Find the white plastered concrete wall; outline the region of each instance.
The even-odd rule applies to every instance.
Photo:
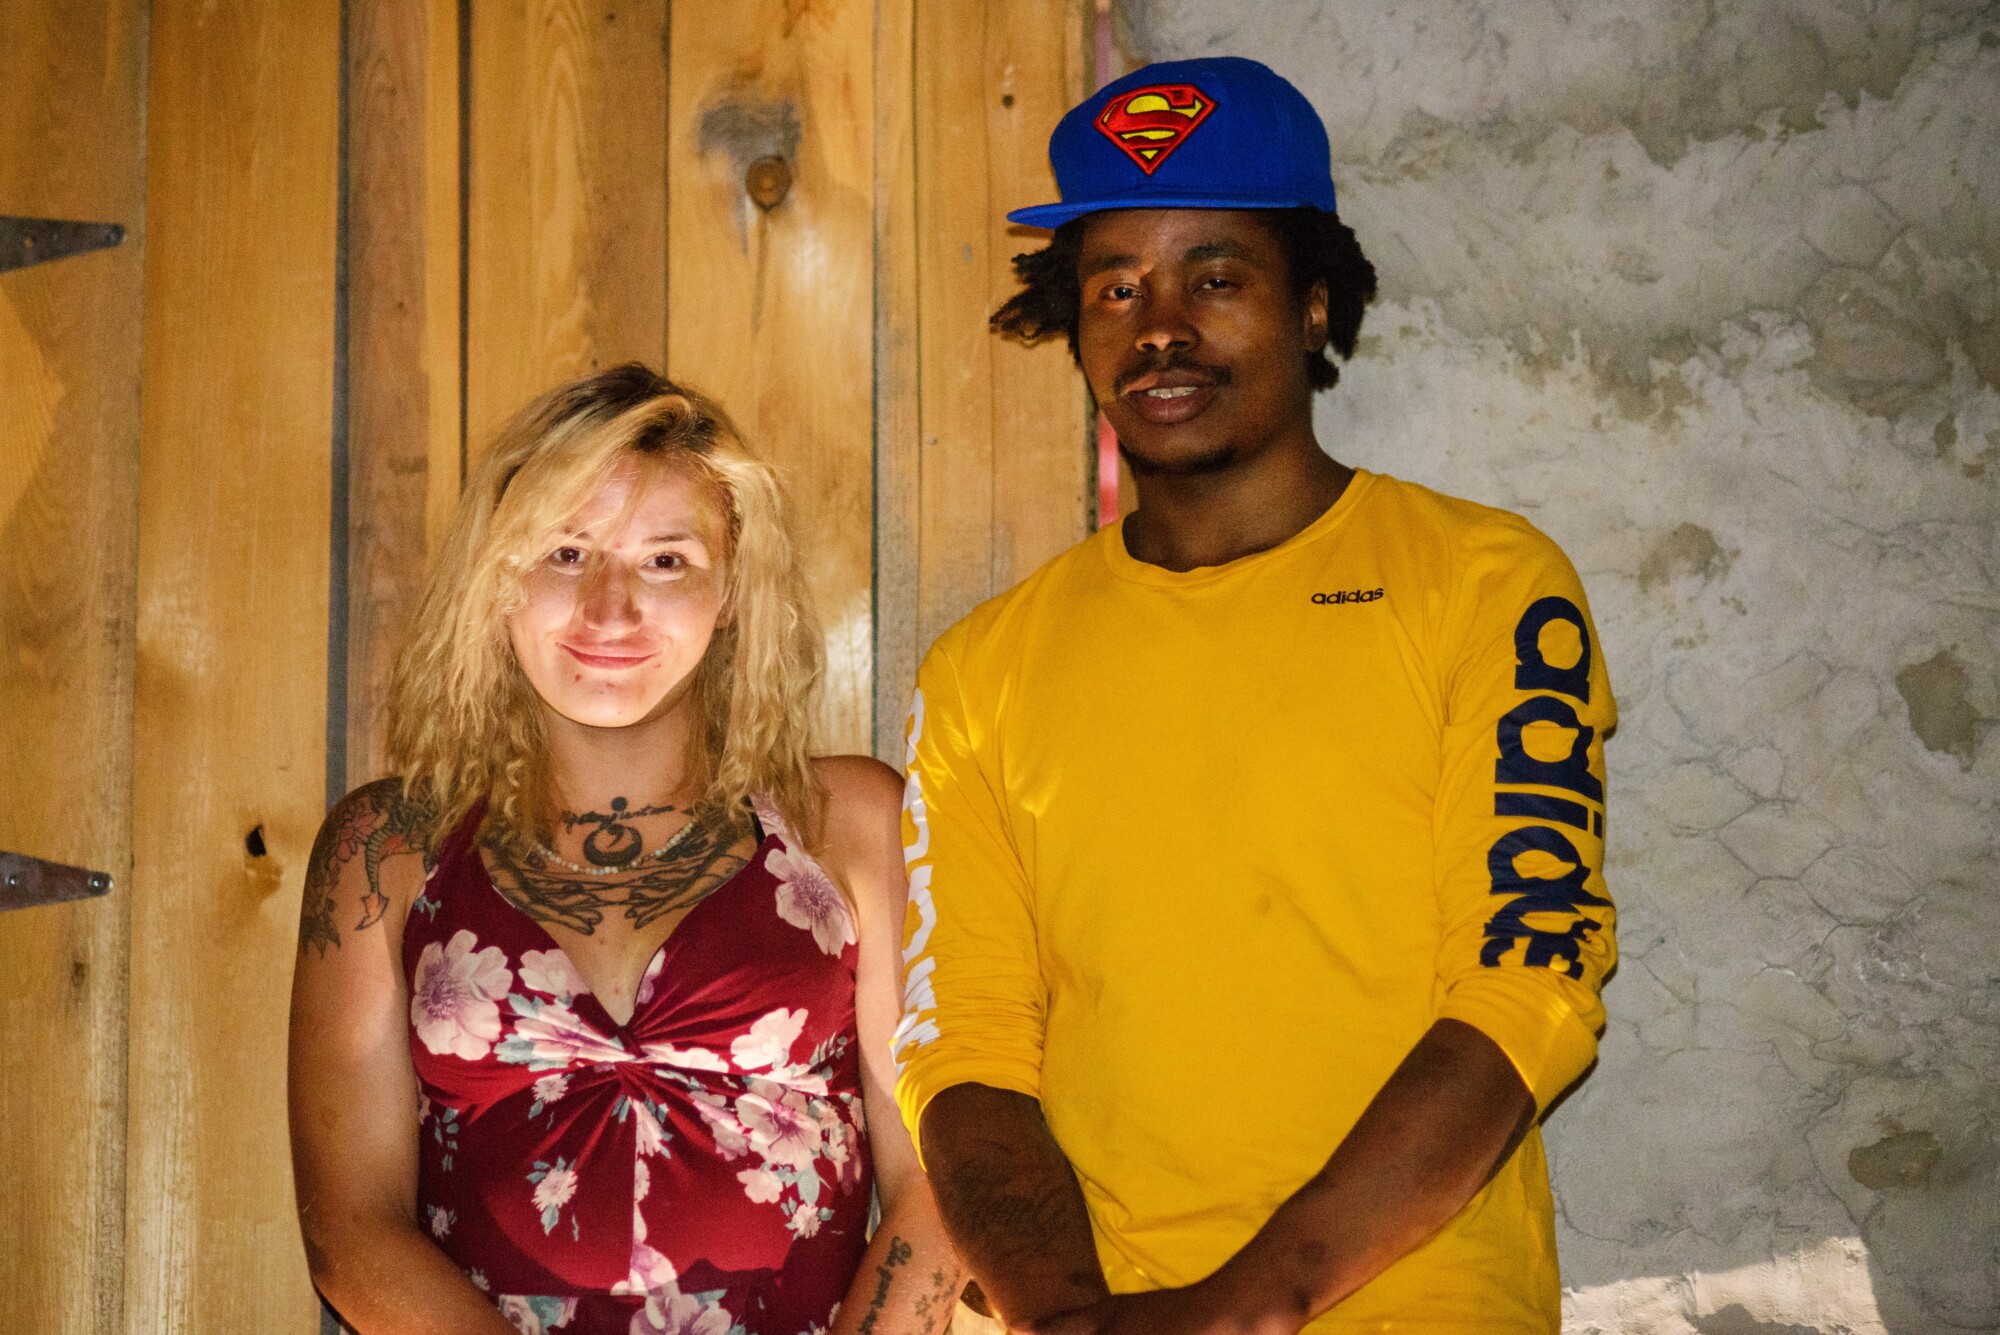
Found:
[[[1382,275],[1360,353],[1318,408],[1320,438],[1338,457],[1526,514],[1568,550],[1589,589],[1624,720],[1611,748],[1610,883],[1621,902],[1623,952],[1598,1069],[1550,1120],[1569,1331],[1627,1335],[1813,1335],[2000,1331],[2000,586],[2000,4],[1866,0],[1122,0],[1123,39],[1140,60],[1230,53],[1262,59],[1300,85],[1328,122],[1343,210]]]

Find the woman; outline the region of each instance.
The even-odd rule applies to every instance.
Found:
[[[356,1332],[786,1335],[825,1331],[897,1335],[943,1329],[960,1276],[891,1096],[888,1040],[899,1010],[898,951],[905,893],[895,772],[865,757],[808,759],[805,742],[822,654],[769,469],[749,456],[716,405],[633,364],[564,386],[530,405],[502,434],[472,479],[400,660],[391,703],[391,751],[403,775],[353,792],[329,814],[308,868],[292,1014],[290,1111],[301,1223],[314,1283]],[[882,1222],[867,1242],[872,1183]]]

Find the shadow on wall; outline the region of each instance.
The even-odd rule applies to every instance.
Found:
[[[1340,458],[1523,513],[1565,546],[1589,588],[1623,718],[1611,746],[1610,883],[1621,904],[1622,951],[1599,1068],[1549,1123],[1570,1331],[1577,1335],[1910,1335],[2000,1330],[2000,746],[2000,68],[2000,5],[1988,0],[1612,0],[1584,8],[1537,0],[1121,0],[1125,40],[1142,60],[1233,53],[1262,59],[1300,84],[1328,120],[1343,211],[1383,276],[1356,363],[1318,409],[1319,438]]]

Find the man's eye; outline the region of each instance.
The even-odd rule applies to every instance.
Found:
[[[1116,284],[1107,289],[1106,295],[1113,300],[1128,300],[1136,298],[1138,294],[1136,287],[1126,284]]]

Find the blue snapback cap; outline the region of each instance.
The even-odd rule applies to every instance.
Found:
[[[1064,115],[1051,136],[1049,153],[1062,201],[1010,211],[1009,221],[1051,229],[1089,213],[1110,209],[1163,208],[1261,209],[1305,206],[1335,212],[1329,141],[1317,112],[1294,86],[1261,63],[1235,56],[1154,63],[1116,80]]]

